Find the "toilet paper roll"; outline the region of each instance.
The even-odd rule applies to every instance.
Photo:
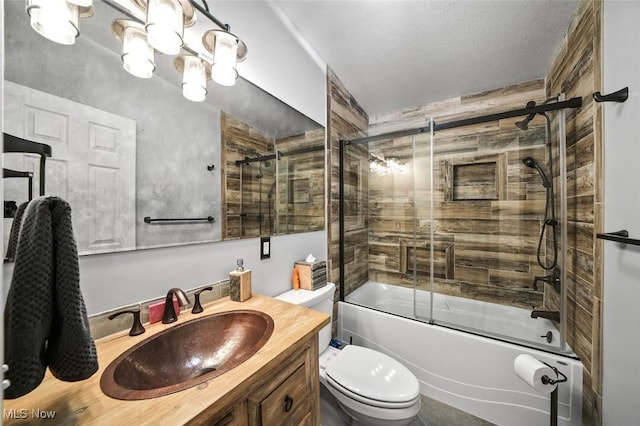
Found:
[[[551,368],[532,356],[527,354],[520,354],[514,361],[514,371],[522,380],[541,394],[549,394],[556,388],[557,384],[544,384],[542,380],[543,375],[551,379],[556,379],[557,375]]]

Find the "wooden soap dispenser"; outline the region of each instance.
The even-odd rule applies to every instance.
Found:
[[[238,302],[243,302],[252,297],[251,282],[251,271],[243,267],[243,259],[237,259],[237,266],[236,270],[229,273],[229,280],[230,300]]]

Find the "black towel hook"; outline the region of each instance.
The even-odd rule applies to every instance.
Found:
[[[597,102],[616,102],[621,103],[625,102],[628,98],[628,86],[615,92],[614,92],[607,95],[603,95],[599,92],[593,93],[593,99]]]

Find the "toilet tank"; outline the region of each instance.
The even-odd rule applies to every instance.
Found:
[[[276,296],[276,299],[282,300],[293,304],[300,305],[326,313],[331,317],[329,324],[319,331],[319,352],[322,352],[329,344],[331,340],[332,330],[332,322],[333,306],[335,287],[335,283],[328,283],[325,286],[313,291],[301,289],[297,290],[291,290]]]

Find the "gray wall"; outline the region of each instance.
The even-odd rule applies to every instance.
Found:
[[[640,2],[628,2],[604,1],[603,12],[603,77],[603,93],[607,94],[629,86],[629,98],[624,104],[604,103],[604,233],[627,229],[631,238],[640,239],[640,193],[639,180],[640,144],[638,143],[640,107]],[[603,425],[625,425],[638,424],[640,409],[638,402],[638,391],[640,380],[640,370],[637,363],[637,354],[640,350],[638,331],[640,327],[640,247],[603,241],[604,253],[603,343],[602,398]]]
[[[86,305],[90,315],[130,304],[163,296],[169,288],[178,287],[186,290],[226,279],[229,272],[235,269],[237,259],[242,258],[246,267],[252,270],[253,291],[271,296],[279,294],[291,288],[291,275],[294,262],[303,259],[311,252],[317,259],[325,259],[326,247],[326,231],[271,237],[271,259],[260,260],[260,238],[255,238],[212,243],[94,255],[80,257],[81,287]],[[14,264],[5,264],[3,268],[3,281],[8,292]]]

